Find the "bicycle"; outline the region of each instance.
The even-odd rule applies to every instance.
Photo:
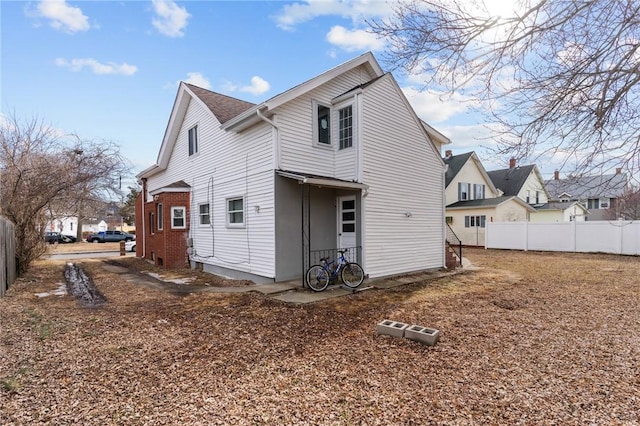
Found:
[[[348,250],[337,250],[340,255],[336,260],[331,260],[327,257],[320,259],[320,265],[314,265],[309,268],[305,275],[306,284],[312,290],[318,292],[324,291],[328,286],[330,281],[335,281],[339,276],[344,284],[350,288],[357,288],[364,280],[364,270],[357,262],[349,262],[344,255]]]

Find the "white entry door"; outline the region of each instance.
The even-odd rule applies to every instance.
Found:
[[[338,242],[339,248],[345,248],[356,247],[357,243],[357,236],[356,231],[357,227],[356,214],[356,196],[344,196],[342,197],[338,197],[338,205],[339,209],[338,214]]]

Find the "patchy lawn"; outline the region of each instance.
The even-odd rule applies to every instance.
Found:
[[[469,249],[464,252],[481,270],[390,290],[372,290],[305,306],[288,305],[256,294],[225,294],[201,293],[182,297],[132,284],[104,270],[99,260],[83,263],[101,292],[107,297],[108,305],[97,309],[83,308],[69,296],[38,297],[34,294],[54,291],[62,281],[63,262],[41,261],[28,276],[21,278],[0,302],[0,424],[112,425],[155,424],[207,425],[212,424],[575,424],[640,424],[640,258],[603,255],[528,253]],[[442,337],[433,348],[403,339],[375,335],[375,325],[384,318],[441,329]]]

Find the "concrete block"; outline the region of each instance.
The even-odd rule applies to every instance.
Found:
[[[405,330],[409,325],[407,324],[390,320],[384,320],[378,324],[376,328],[377,334],[383,334],[392,336],[397,337],[403,337]]]
[[[440,336],[440,330],[428,328],[417,325],[412,325],[406,329],[404,333],[404,337],[427,345],[432,346],[436,343]]]

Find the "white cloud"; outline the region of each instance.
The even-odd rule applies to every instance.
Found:
[[[105,75],[134,75],[137,71],[137,67],[126,63],[116,64],[112,62],[106,63],[101,63],[94,59],[90,58],[79,58],[68,60],[61,58],[56,58],[55,63],[58,67],[68,68],[72,71],[76,72],[80,71],[84,68],[89,68],[94,74]]]
[[[187,24],[187,20],[191,16],[184,7],[179,7],[173,0],[151,0],[155,15],[152,21],[153,26],[161,33],[169,37],[182,37],[184,34],[184,30]]]
[[[48,19],[51,27],[55,29],[70,33],[89,30],[90,26],[87,15],[86,17],[80,8],[67,5],[66,0],[42,0],[38,5],[36,15]]]
[[[476,105],[477,107],[477,102],[471,99],[465,98],[457,94],[447,95],[431,90],[420,91],[412,87],[405,87],[402,90],[419,117],[430,124],[446,121],[455,115],[466,112]]]
[[[379,38],[374,34],[363,30],[353,29],[355,30],[349,30],[341,26],[333,26],[327,35],[327,40],[330,43],[339,47],[346,51],[370,50],[372,51],[381,50],[385,45],[384,41]]]
[[[285,30],[293,30],[296,25],[323,16],[340,16],[345,18],[349,18],[355,23],[359,23],[368,18],[390,16],[392,13],[392,7],[397,6],[398,0],[390,2],[375,0],[307,0],[302,2],[289,4],[285,5],[275,19],[278,27]]]
[[[259,76],[255,76],[251,78],[251,84],[243,87],[239,88],[239,91],[249,93],[256,96],[261,95],[267,92],[270,88],[270,84]]]
[[[189,72],[187,74],[188,78],[184,80],[187,83],[209,90],[211,89],[211,85],[209,81],[205,76],[198,72]]]

